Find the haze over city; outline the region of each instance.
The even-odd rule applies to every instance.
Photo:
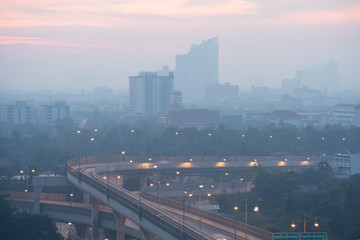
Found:
[[[191,44],[198,44],[207,39],[219,37],[219,83],[229,82],[239,85],[240,90],[245,90],[255,86],[280,87],[283,78],[295,78],[297,70],[303,70],[314,65],[323,65],[332,59],[336,60],[338,64],[339,90],[348,89],[358,89],[360,85],[360,70],[358,66],[360,59],[360,49],[358,43],[360,39],[360,3],[356,1],[322,0],[314,2],[276,0],[271,1],[114,1],[20,1],[3,1],[0,5],[0,91],[57,91],[78,92],[82,89],[91,91],[98,86],[106,86],[122,92],[128,92],[128,77],[142,71],[154,71],[167,64],[171,70],[175,70],[175,55],[189,52]]]

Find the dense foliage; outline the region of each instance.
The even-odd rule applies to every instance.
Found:
[[[52,220],[48,217],[41,215],[32,214],[26,213],[17,213],[12,209],[7,201],[5,201],[4,196],[0,195],[0,238],[8,240],[58,240],[63,239],[62,235],[58,233],[55,225]]]
[[[188,128],[178,129],[174,127],[168,127],[154,123],[146,122],[133,126],[126,124],[109,123],[99,128],[97,132],[89,130],[83,130],[80,135],[76,133],[77,128],[69,121],[64,120],[55,127],[45,129],[33,126],[15,128],[8,131],[0,131],[0,159],[8,159],[13,163],[12,168],[0,168],[0,175],[6,175],[10,172],[15,173],[26,166],[35,167],[40,171],[49,170],[60,172],[68,158],[89,155],[121,154],[124,150],[127,156],[133,155],[154,156],[216,156],[255,155],[259,156],[272,155],[278,152],[285,152],[297,155],[309,155],[332,154],[345,151],[356,152],[360,151],[360,128],[343,128],[336,126],[329,126],[322,128],[315,128],[310,126],[303,128],[299,128],[289,125],[276,126],[272,125],[262,128],[252,128],[241,130],[230,129],[222,126],[215,128],[202,129]]]
[[[328,232],[330,240],[351,240],[360,238],[360,174],[351,177],[347,179],[337,179],[332,176],[330,169],[326,166],[321,165],[320,169],[314,170],[307,170],[300,173],[294,172],[267,172],[260,168],[256,169],[255,187],[252,192],[246,193],[239,193],[235,195],[221,195],[218,200],[222,211],[230,215],[234,215],[233,206],[237,205],[241,207],[240,211],[236,213],[238,218],[244,221],[244,206],[246,200],[248,202],[249,216],[248,220],[250,224],[275,232],[289,232],[293,231],[302,232],[304,229],[304,217],[307,232],[316,231]],[[256,203],[260,208],[259,213],[254,213],[252,209]],[[293,221],[296,225],[295,229],[291,229],[290,225]],[[320,224],[317,229],[314,225],[315,221]]]

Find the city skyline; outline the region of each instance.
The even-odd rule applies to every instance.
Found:
[[[256,1],[150,1],[105,1],[78,2],[50,0],[42,2],[20,1],[3,1],[0,7],[2,14],[0,21],[0,64],[2,68],[0,76],[0,89],[7,91],[23,90],[34,91],[47,90],[77,92],[82,88],[88,92],[99,86],[105,86],[124,92],[128,90],[128,76],[134,75],[141,71],[152,71],[166,65],[175,70],[175,55],[187,53],[191,44],[198,44],[205,40],[216,36],[220,38],[219,53],[219,83],[230,82],[239,86],[240,90],[249,89],[254,86],[280,87],[282,79],[295,77],[296,71],[305,69],[315,65],[323,65],[331,59],[338,61],[340,89],[360,89],[360,71],[357,66],[360,61],[358,42],[360,35],[360,4],[356,1],[318,1],[314,4],[300,1],[290,2],[279,0],[266,2]]]

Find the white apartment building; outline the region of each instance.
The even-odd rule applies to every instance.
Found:
[[[26,103],[28,102],[24,101],[17,101],[16,104],[10,105],[5,105],[1,106],[0,121],[0,122],[5,123],[11,125],[17,125],[30,124],[31,122],[31,106]]]
[[[358,104],[338,104],[334,106],[333,111],[333,123],[335,124],[339,124],[346,127],[353,126],[360,127],[360,105]]]
[[[42,125],[49,126],[54,125],[57,120],[60,120],[66,118],[70,118],[70,106],[66,105],[65,101],[55,101],[55,103],[54,104],[44,105],[40,105],[39,108],[39,124]]]
[[[130,117],[136,117],[157,116],[167,111],[171,103],[172,99],[172,95],[174,91],[174,79],[173,72],[170,72],[168,68],[164,66],[163,70],[156,72],[140,72],[138,76],[129,76],[129,91]]]

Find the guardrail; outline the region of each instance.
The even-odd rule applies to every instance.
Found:
[[[194,240],[198,239],[200,240],[211,239],[211,236],[207,236],[202,232],[188,226],[182,232],[182,225],[181,220],[176,219],[169,217],[169,213],[154,208],[149,204],[145,202],[140,203],[138,199],[132,194],[126,190],[122,188],[115,187],[111,184],[107,184],[102,181],[99,176],[92,172],[91,177],[86,174],[81,173],[81,169],[75,169],[70,165],[74,162],[76,167],[76,160],[70,160],[67,165],[68,174],[82,181],[106,196],[107,198],[115,201],[119,204],[123,206],[137,214],[142,218],[143,218],[162,229],[164,231],[178,239],[185,239]],[[79,158],[78,160],[80,164],[81,163]]]
[[[226,217],[193,207],[189,206],[186,206],[186,213],[196,215],[200,214],[202,218],[216,223],[220,225],[232,228],[234,227],[234,219]],[[250,225],[246,225],[245,223],[237,221],[237,228],[239,232],[246,232],[250,235],[263,240],[273,240],[273,233]],[[160,200],[160,204],[181,211],[183,210],[183,204],[169,199],[161,198],[159,200],[158,196],[153,195],[145,192],[141,192],[141,196],[146,199],[150,201],[157,202]]]

